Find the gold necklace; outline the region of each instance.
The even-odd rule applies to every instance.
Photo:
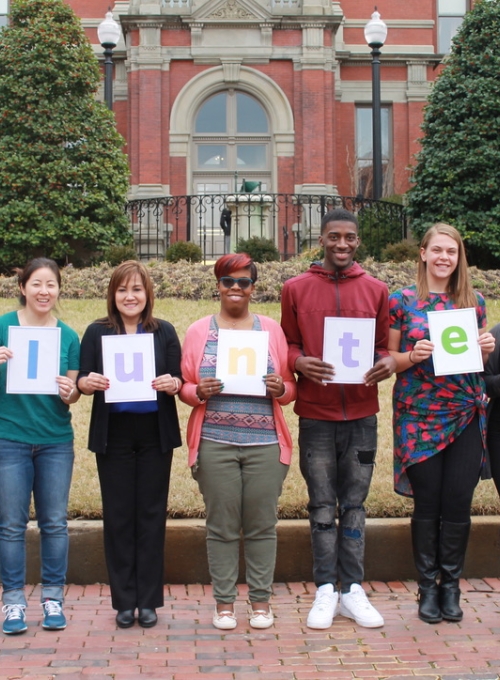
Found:
[[[250,318],[254,319],[253,318],[253,314],[249,312],[245,318],[244,319],[240,319],[234,322],[229,321],[225,319],[222,317],[220,311],[217,315],[219,324],[219,326],[221,321],[230,326],[234,329],[240,324],[246,321]]]

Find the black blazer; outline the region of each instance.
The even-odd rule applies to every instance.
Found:
[[[169,373],[182,380],[180,364],[181,356],[181,351],[179,339],[173,325],[166,321],[157,319],[159,326],[154,332],[155,365],[157,376]],[[102,342],[101,338],[105,335],[115,335],[116,331],[103,323],[94,322],[85,331],[81,344],[80,368],[78,380],[92,372],[103,374]],[[161,451],[165,452],[182,445],[175,397],[159,391],[157,395]],[[93,400],[89,432],[88,448],[92,451],[98,453],[106,453],[110,405],[105,402],[103,391],[95,391]]]

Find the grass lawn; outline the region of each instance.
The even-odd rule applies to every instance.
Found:
[[[376,469],[366,507],[369,517],[405,516],[411,513],[412,502],[395,494],[392,485],[392,436],[391,379],[380,386],[379,438]],[[101,514],[99,487],[94,457],[86,448],[91,398],[83,396],[72,408],[76,440],[76,460],[69,509],[72,518],[98,518]],[[203,513],[203,503],[196,484],[191,478],[187,463],[187,449],[183,447],[175,451],[170,489],[169,515],[173,517],[196,517]],[[169,299],[156,300],[155,309],[156,315],[173,323],[182,342],[187,327],[198,318],[218,310],[218,302]],[[298,450],[295,448],[293,462],[284,487],[279,510],[280,516],[286,518],[306,517],[307,492],[298,467]],[[101,300],[63,300],[59,306],[59,316],[81,335],[90,322],[105,314],[105,302]],[[476,490],[473,507],[474,514],[499,514],[500,504],[493,482],[487,481],[479,484]],[[252,304],[252,311],[262,313],[279,320],[280,308],[278,303]],[[500,302],[488,301],[489,327],[500,322]],[[297,440],[297,420],[292,405],[284,409],[295,443]],[[190,408],[178,401],[182,432],[184,433]],[[16,308],[16,302],[11,299],[0,299],[0,314]]]

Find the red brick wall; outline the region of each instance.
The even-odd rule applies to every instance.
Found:
[[[293,158],[286,157],[278,158],[277,191],[292,192],[295,185],[312,183],[337,185],[340,193],[350,195],[355,189],[353,178],[355,155],[355,104],[336,102],[333,73],[321,70],[295,70],[291,60],[273,60],[266,64],[257,64],[252,67],[274,80],[283,91],[294,111],[295,153]],[[171,158],[169,154],[170,117],[172,106],[184,85],[195,76],[214,65],[195,64],[190,60],[172,60],[169,71],[145,70],[130,72],[128,101],[115,102],[114,109],[119,130],[128,139],[132,184],[142,183],[170,185],[172,194],[185,194],[188,187],[186,161],[182,158]],[[393,104],[394,190],[399,193],[408,187],[408,167],[418,147],[423,104],[411,102]],[[379,8],[383,19],[436,19],[436,0],[422,0],[402,3],[398,0],[386,0]],[[386,44],[432,44],[436,38],[436,29],[407,29],[390,27]],[[67,0],[82,18],[103,18],[110,4],[102,0]],[[343,0],[342,8],[347,19],[369,19],[374,9],[373,0]],[[341,66],[341,81],[371,81],[371,68],[368,62],[364,65]],[[273,46],[301,46],[302,32],[298,28],[273,31]],[[191,42],[190,30],[167,29],[161,33],[162,46],[189,46]],[[381,75],[383,82],[405,81],[407,77],[406,64],[399,66],[382,65]],[[362,28],[346,28],[343,39],[348,43],[361,44],[365,42]],[[86,31],[92,43],[97,44],[97,29],[91,28]],[[434,80],[441,69],[428,67],[428,80]],[[135,29],[131,36],[132,45],[139,45],[139,34]],[[325,31],[324,43],[327,47],[332,41],[331,30]]]

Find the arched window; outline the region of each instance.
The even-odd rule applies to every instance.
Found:
[[[192,166],[193,170],[194,189],[196,193],[226,193],[240,190],[243,181],[260,182],[262,191],[271,191],[271,132],[268,116],[263,106],[253,97],[243,92],[228,90],[212,95],[201,106],[195,118],[192,140],[193,144]]]

